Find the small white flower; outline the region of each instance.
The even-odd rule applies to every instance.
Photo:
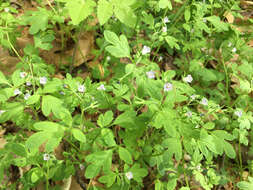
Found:
[[[192,117],[192,112],[190,111],[189,110],[186,114],[188,118]]]
[[[104,91],[107,89],[105,87],[104,84],[101,84],[97,89],[97,90]]]
[[[14,92],[15,97],[16,95],[20,95],[21,93],[22,92],[18,89],[15,89]]]
[[[165,24],[170,22],[171,21],[167,18],[169,17],[165,17],[163,20],[163,24],[164,22]]]
[[[191,75],[187,75],[187,76],[183,78],[184,83],[185,82],[190,83],[194,80],[193,79]]]
[[[232,49],[233,54],[234,53],[238,50],[234,47],[233,49]]]
[[[81,164],[79,164],[79,168],[82,170],[84,170],[84,166]]]
[[[40,84],[45,85],[47,82],[47,78],[45,77],[40,77]]]
[[[107,61],[110,61],[111,59],[110,55],[109,57],[108,55],[106,58]]]
[[[65,92],[61,91],[60,92],[61,95],[65,95]]]
[[[3,110],[0,110],[0,115],[1,115],[5,112],[7,111]]]
[[[6,12],[9,12],[10,9],[6,7],[7,8],[4,8],[5,13]]]
[[[199,102],[203,105],[207,106],[208,104],[208,100],[206,98],[202,98],[201,102]]]
[[[203,22],[206,23],[207,22],[206,18],[203,18]]]
[[[84,93],[86,89],[84,85],[80,85],[78,86],[78,90],[80,93]]]
[[[236,110],[234,114],[240,118],[241,117],[243,113],[242,110],[238,110],[237,112]]]
[[[146,72],[147,77],[150,79],[154,79],[155,77],[155,72],[151,70],[151,71]]]
[[[66,84],[63,85],[64,88],[68,88],[68,85]]]
[[[32,85],[31,82],[27,81],[26,84],[26,86],[31,86]]]
[[[165,92],[170,91],[173,89],[173,85],[170,83],[165,83],[164,86],[164,90]]]
[[[49,161],[50,159],[50,155],[48,154],[44,154],[43,157],[44,162],[45,161]]]
[[[195,94],[194,94],[189,97],[193,100],[195,100],[196,96]]]
[[[167,32],[167,27],[165,25],[162,29],[162,32],[165,33]]]
[[[163,59],[163,57],[161,56],[159,56],[158,61],[162,61]]]
[[[193,29],[191,29],[191,33],[194,33],[196,31]]]
[[[28,75],[27,74],[26,72],[20,72],[20,78],[24,78]]]
[[[27,92],[24,96],[24,99],[27,100],[28,100],[31,95],[28,93]]]
[[[228,44],[228,47],[231,47],[232,45],[232,43],[230,41]]]
[[[124,174],[126,175],[124,176],[126,176],[128,180],[131,180],[133,177],[133,173],[132,172],[128,172]]]
[[[145,55],[151,52],[151,51],[150,47],[144,45],[142,50],[142,54]]]

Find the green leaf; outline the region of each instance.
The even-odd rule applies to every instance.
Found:
[[[36,48],[40,48],[44,50],[49,50],[54,46],[51,43],[55,38],[53,34],[45,34],[39,33],[35,35],[34,36],[34,44]]]
[[[93,10],[96,5],[96,3],[94,1],[90,0],[72,0],[67,2],[66,6],[69,12],[71,18],[74,25],[78,25],[79,23],[85,19],[94,12],[93,11]]]
[[[163,185],[161,181],[160,180],[156,180],[155,185],[155,190],[163,190]]]
[[[180,48],[178,44],[177,45],[178,40],[175,38],[171,36],[167,36],[166,35],[165,40],[167,43],[171,48],[175,48],[179,50]]]
[[[184,14],[185,21],[188,22],[190,19],[191,15],[190,8],[186,8]]]
[[[26,157],[27,155],[27,153],[25,147],[21,144],[15,143],[11,143],[7,146],[10,146],[11,151],[15,154],[22,157]]]
[[[233,159],[236,157],[236,153],[232,145],[229,143],[225,141],[224,140],[224,144],[223,144],[226,155],[230,158]]]
[[[50,95],[45,95],[47,96],[43,96],[42,101],[42,112],[45,116],[49,116],[49,115],[53,109],[60,109],[61,107],[62,101],[59,99]]]
[[[114,139],[115,138],[113,132],[110,130],[112,129],[104,128],[101,130],[101,134],[104,141],[106,145],[110,147],[115,146],[116,146],[116,143]]]
[[[28,18],[28,22],[31,26],[29,30],[29,33],[33,35],[39,32],[40,31],[45,31],[47,29],[48,25],[48,15],[46,10],[41,8],[39,9],[40,11],[33,12],[33,14]]]
[[[137,18],[133,11],[130,7],[125,4],[121,4],[121,3],[119,0],[118,3],[115,4],[114,11],[116,18],[118,18],[121,22],[130,27],[133,28],[135,27],[137,20]]]
[[[158,2],[159,8],[163,9],[168,8],[170,10],[172,10],[172,5],[170,1],[171,0],[159,0],[159,4]]]
[[[100,177],[98,180],[100,182],[106,184],[107,187],[109,187],[113,185],[116,179],[116,175],[117,176],[115,173],[111,172],[109,172],[109,173],[105,175]]]
[[[126,148],[120,147],[119,148],[119,153],[120,159],[124,161],[128,164],[133,164],[132,158],[130,153]]]
[[[30,96],[28,100],[26,102],[27,105],[31,105],[37,103],[40,99],[40,95],[33,95],[31,96]]]
[[[98,119],[97,122],[100,127],[104,127],[107,126],[112,122],[113,118],[113,113],[112,111],[108,111],[103,115],[104,114],[100,114]]]
[[[113,14],[113,4],[108,2],[107,0],[99,0],[97,9],[97,13],[98,19],[101,25],[105,24]]]
[[[142,177],[143,179],[146,175],[147,177],[148,172],[146,168],[142,168],[141,169],[140,164],[137,163],[133,165],[132,168],[130,168],[129,172],[130,170],[133,174],[133,179],[138,182],[142,182]]]
[[[219,17],[217,16],[208,16],[210,17],[206,17],[206,20],[210,21],[214,26],[217,30],[217,32],[227,31],[228,29],[228,24],[221,21]]]
[[[72,129],[72,133],[75,139],[81,142],[85,143],[86,141],[86,137],[80,129]]]
[[[243,181],[237,183],[237,187],[242,190],[249,190],[253,189],[253,178],[252,177],[248,177],[249,182]]]
[[[120,38],[113,32],[106,30],[105,30],[104,34],[106,41],[112,44],[106,47],[106,50],[114,56],[119,58],[122,57],[130,57],[130,50],[127,39],[124,35],[121,35]]]
[[[162,143],[165,148],[168,148],[168,152],[169,151],[171,155],[175,154],[175,157],[178,162],[182,157],[182,147],[180,139],[174,138],[168,138],[164,140],[163,143]]]
[[[50,133],[46,132],[42,131],[44,132],[38,132],[30,136],[27,140],[25,146],[26,144],[26,146],[29,150],[35,152],[33,151],[37,152],[40,145],[41,146],[49,137],[50,139]]]
[[[97,176],[99,173],[101,169],[101,165],[91,164],[86,168],[85,172],[85,176],[87,179],[91,179]]]
[[[211,122],[206,123],[203,127],[203,128],[210,130],[214,128],[215,127],[215,123]]]
[[[51,132],[57,131],[65,128],[61,125],[57,123],[46,121],[41,121],[43,122],[38,122],[34,124],[34,128],[40,131],[44,131]]]
[[[16,70],[12,75],[11,79],[12,78],[13,85],[16,87],[18,87],[24,83],[25,83],[25,79],[21,78],[20,77],[20,70]]]
[[[8,84],[8,81],[2,72],[0,70],[0,84]]]

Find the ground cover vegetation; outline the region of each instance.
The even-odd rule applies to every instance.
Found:
[[[0,132],[0,189],[63,189],[112,190],[145,189],[149,190],[232,189],[253,190],[253,147],[251,143],[253,136],[252,130],[253,116],[253,79],[252,2],[235,0],[45,0],[31,1],[0,0]]]

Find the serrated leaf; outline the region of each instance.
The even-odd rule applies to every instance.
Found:
[[[0,84],[8,84],[8,81],[2,72],[0,70]]]
[[[168,8],[170,10],[172,10],[172,5],[170,1],[171,0],[159,0],[159,4],[158,2],[159,8],[163,9]]]
[[[228,157],[232,159],[235,158],[236,154],[236,153],[232,145],[229,143],[225,141],[224,142],[224,146],[223,144],[225,152]]]
[[[46,121],[41,121],[43,122],[38,122],[34,124],[34,128],[40,131],[46,131],[50,132],[50,131],[52,132],[57,131],[63,129],[64,129],[64,127],[57,123]]]
[[[86,168],[85,172],[85,176],[87,179],[91,179],[97,176],[99,173],[101,169],[101,165],[91,164]]]
[[[132,157],[130,153],[126,148],[120,147],[119,148],[119,153],[120,159],[124,161],[128,164],[133,164]]]
[[[74,25],[78,25],[79,23],[85,19],[94,12],[93,11],[93,10],[96,5],[96,3],[95,2],[91,0],[87,0],[83,1],[84,0],[72,0],[67,2],[66,6],[69,12],[71,18]]]
[[[105,49],[114,56],[119,58],[122,57],[130,57],[130,50],[127,39],[124,35],[121,35],[120,38],[113,32],[106,30],[105,30],[104,34],[106,41],[112,44],[112,45],[107,46]]]
[[[59,99],[50,95],[45,95],[47,96],[43,96],[42,101],[42,112],[45,116],[49,116],[49,115],[54,108],[59,109],[62,103],[63,102]]]
[[[210,21],[214,26],[217,30],[218,32],[227,31],[228,29],[228,24],[221,21],[219,17],[217,16],[210,16],[205,18],[207,19],[206,20]]]
[[[22,157],[26,157],[27,153],[25,147],[23,145],[16,143],[10,143],[9,145],[12,152],[17,155]]]
[[[98,19],[101,25],[105,24],[113,14],[113,4],[108,2],[107,0],[99,0],[97,8],[97,13]]]
[[[123,23],[128,26],[132,28],[134,28],[136,24],[137,20],[137,18],[132,9],[128,6],[123,6],[120,4],[121,5],[117,5],[114,9],[114,11],[116,18],[117,18]]]
[[[26,144],[25,144],[27,148],[31,151],[35,151],[37,152],[40,145],[42,145],[49,137],[50,139],[50,133],[44,132],[45,131],[41,132],[38,132],[32,135],[27,139]]]
[[[108,172],[110,173],[103,176],[102,176],[97,180],[100,182],[106,184],[107,187],[109,187],[113,185],[116,179],[116,175],[117,176],[115,173],[111,172]]]
[[[81,142],[85,143],[86,141],[86,137],[80,129],[72,129],[72,133],[75,139]]]
[[[26,102],[27,105],[31,105],[37,103],[40,99],[40,95],[33,95],[31,96],[30,96],[28,100]]]
[[[100,127],[104,127],[107,126],[112,122],[113,118],[113,113],[112,111],[108,111],[103,115],[104,114],[100,114],[100,115],[97,122]]]

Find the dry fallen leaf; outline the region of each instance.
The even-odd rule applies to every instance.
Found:
[[[234,17],[231,12],[227,11],[224,13],[225,18],[227,19],[228,23],[233,23],[234,21]]]

